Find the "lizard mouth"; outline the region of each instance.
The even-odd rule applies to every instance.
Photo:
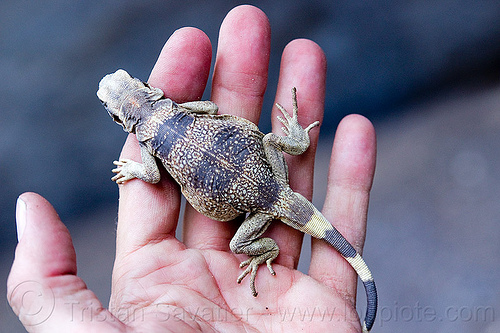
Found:
[[[107,104],[108,103],[104,101],[100,99],[99,99],[102,104],[106,109],[107,110],[109,115],[113,120],[115,122],[119,124],[122,124],[122,122],[120,118],[116,115],[112,113],[108,110]]]
[[[113,120],[115,122],[119,124],[123,124],[122,123],[121,119],[117,116],[113,114],[108,112],[111,117]]]
[[[112,113],[109,110],[108,112],[109,116],[113,119],[113,121],[121,125],[122,124],[122,120],[116,115]],[[103,102],[103,105],[106,107],[107,106],[105,102]]]

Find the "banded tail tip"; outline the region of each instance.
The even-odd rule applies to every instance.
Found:
[[[376,316],[378,299],[377,292],[375,284],[373,280],[369,281],[364,281],[363,284],[366,292],[367,304],[366,312],[363,327],[368,333],[373,326]]]
[[[344,257],[355,270],[360,278],[364,286],[366,292],[367,304],[366,312],[365,317],[363,324],[363,332],[369,332],[373,325],[376,317],[378,299],[377,292],[374,280],[372,274],[364,260],[358,252],[354,257]]]

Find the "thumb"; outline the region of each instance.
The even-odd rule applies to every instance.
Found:
[[[7,296],[10,305],[25,327],[30,332],[68,332],[96,330],[114,327],[118,331],[122,324],[107,311],[103,307],[93,292],[89,291],[82,279],[76,276],[76,255],[69,232],[61,221],[50,203],[40,196],[33,193],[25,193],[18,198],[16,210],[16,219],[19,242],[16,249],[15,257],[7,283]]]

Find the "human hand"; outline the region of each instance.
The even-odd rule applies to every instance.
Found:
[[[228,245],[237,227],[233,222],[216,222],[201,215],[188,205],[184,213],[183,243],[175,238],[180,206],[179,188],[163,169],[162,180],[155,185],[134,179],[120,186],[116,258],[113,271],[111,300],[107,310],[76,274],[76,256],[69,233],[47,201],[33,193],[23,194],[18,201],[17,216],[19,242],[8,282],[9,303],[29,332],[121,332],[192,331],[251,332],[312,330],[317,331],[360,332],[361,328],[355,308],[357,276],[347,262],[332,248],[322,241],[312,239],[312,253],[309,276],[296,271],[303,234],[281,223],[273,223],[266,233],[280,245],[280,256],[272,263],[277,276],[271,276],[265,267],[261,268],[256,280],[259,296],[253,297],[245,280],[238,286],[236,279],[240,273],[239,262],[246,258],[232,254]],[[260,10],[250,6],[240,6],[231,11],[222,24],[212,85],[212,100],[218,104],[221,113],[230,113],[258,122],[266,84],[270,45],[270,30],[267,18]],[[363,246],[369,195],[375,166],[375,134],[371,123],[361,116],[348,116],[339,125],[334,143],[328,177],[328,186],[323,213],[359,251]],[[168,97],[180,103],[201,98],[208,77],[211,59],[211,45],[205,34],[194,28],[183,28],[173,33],[163,49],[149,79],[151,85],[162,89]],[[290,87],[297,86],[300,124],[309,124],[322,118],[325,88],[326,60],[320,48],[309,40],[295,40],[288,45],[283,53],[276,100],[283,104],[290,101]],[[295,190],[311,200],[314,157],[319,131],[312,129],[311,146],[302,156],[287,157],[290,173],[290,185]],[[120,157],[140,161],[140,150],[134,135],[129,135]],[[25,297],[34,285],[43,291],[35,304]],[[282,126],[276,118],[279,111],[275,108],[273,112],[273,129]],[[74,313],[80,314],[75,321]]]

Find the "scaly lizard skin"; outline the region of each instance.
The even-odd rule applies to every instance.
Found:
[[[298,156],[306,151],[310,144],[308,132],[320,122],[314,122],[304,129],[297,121],[297,105],[295,89],[292,90],[293,104],[293,116],[289,115],[283,107],[277,104],[284,117],[277,117],[283,123],[286,136],[281,136],[271,133],[264,135],[254,123],[236,116],[217,114],[218,109],[214,102],[198,101],[179,104],[165,97],[162,91],[132,77],[123,69],[104,77],[100,83],[97,95],[114,121],[123,126],[125,131],[136,134],[141,150],[142,163],[125,159],[113,162],[117,167],[112,171],[117,174],[111,179],[119,184],[131,179],[137,178],[150,183],[156,183],[161,179],[156,157],[179,184],[186,199],[196,210],[210,218],[220,221],[229,221],[243,214],[248,214],[230,242],[231,252],[249,255],[249,259],[239,265],[246,270],[236,279],[239,284],[250,272],[250,287],[253,295],[257,296],[255,282],[258,266],[265,262],[271,274],[276,275],[270,263],[279,255],[279,248],[272,238],[260,238],[274,218],[290,226],[325,241],[335,248],[353,267],[364,284],[367,296],[367,309],[362,331],[368,332],[373,325],[377,309],[377,293],[372,274],[361,256],[353,247],[307,199],[289,187],[287,166],[282,152]]]

